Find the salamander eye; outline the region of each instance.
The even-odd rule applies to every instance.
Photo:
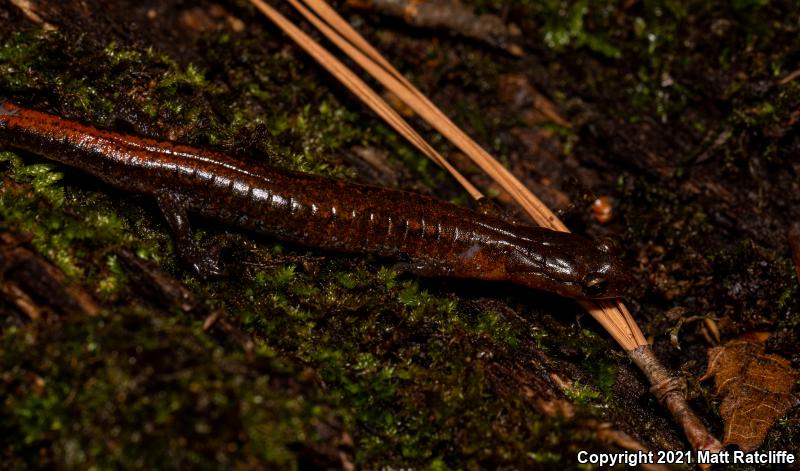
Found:
[[[597,240],[597,248],[601,251],[605,253],[613,254],[618,253],[619,247],[617,243],[614,239],[607,237],[603,237]]]
[[[607,286],[607,282],[605,278],[596,274],[594,274],[587,277],[584,282],[584,287],[587,295],[592,296],[596,296],[601,294],[605,292]]]

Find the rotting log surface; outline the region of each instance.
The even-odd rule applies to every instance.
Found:
[[[682,435],[648,392],[648,384],[608,337],[570,301],[502,286],[416,279],[395,273],[381,261],[329,256],[199,222],[201,243],[220,248],[231,274],[223,281],[195,280],[174,256],[169,233],[151,201],[122,194],[32,156],[4,154],[0,195],[2,223],[34,235],[26,249],[43,257],[97,299],[103,312],[84,319],[70,315],[33,323],[11,303],[3,300],[0,427],[2,460],[16,466],[182,467],[199,459],[217,466],[360,466],[574,468],[576,450],[609,450],[584,419],[613,424],[651,449],[686,449]],[[454,34],[412,28],[392,18],[338,6],[395,64],[478,141],[499,156],[579,234],[617,236],[643,287],[634,314],[668,368],[688,378],[687,400],[714,433],[723,430],[709,388],[694,381],[704,370],[708,344],[702,323],[686,321],[674,346],[668,334],[683,317],[714,316],[724,341],[752,331],[773,332],[766,348],[800,365],[797,331],[800,296],[785,234],[800,217],[800,139],[797,132],[800,80],[792,78],[799,15],[788,2],[664,2],[518,2],[481,1],[463,3],[519,27],[524,56],[516,58]],[[0,93],[25,104],[103,126],[225,150],[287,167],[370,182],[389,169],[388,183],[466,203],[468,199],[439,172],[390,133],[285,39],[241,3],[104,1],[29,2],[56,32],[47,34],[13,3],[0,5]],[[765,447],[796,452],[797,410],[769,433]],[[162,280],[161,271],[183,282],[197,305],[189,310]],[[588,211],[596,196],[608,196],[614,215],[603,225]],[[353,155],[366,149],[374,163],[353,165]],[[491,187],[478,173],[468,172],[475,184]],[[136,269],[124,249],[147,264]]]

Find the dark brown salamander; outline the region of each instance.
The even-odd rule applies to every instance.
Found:
[[[6,102],[0,105],[0,145],[23,149],[82,170],[122,190],[154,195],[175,236],[179,252],[201,275],[219,272],[214,260],[201,254],[194,246],[186,210],[227,223],[303,245],[341,252],[370,253],[402,260],[418,275],[503,280],[572,297],[605,298],[620,296],[628,286],[625,269],[609,252],[605,244],[597,244],[578,236],[542,228],[519,226],[429,197],[408,192],[363,185],[242,162],[220,152],[106,131]]]

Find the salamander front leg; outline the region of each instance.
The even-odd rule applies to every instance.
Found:
[[[155,195],[160,208],[175,236],[176,247],[181,258],[191,266],[197,274],[203,277],[212,277],[221,275],[222,271],[219,266],[219,260],[210,254],[201,250],[194,241],[192,231],[188,219],[185,202],[181,196],[168,191],[158,191]]]

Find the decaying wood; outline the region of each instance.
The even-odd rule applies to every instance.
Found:
[[[0,297],[13,305],[31,320],[39,320],[49,311],[60,315],[73,314],[97,315],[101,308],[90,294],[67,282],[66,277],[62,271],[44,259],[28,246],[31,237],[17,232],[7,231],[0,234]],[[188,312],[196,311],[198,315],[207,316],[202,330],[211,330],[234,341],[248,354],[252,353],[254,344],[251,338],[225,319],[223,311],[214,311],[209,314],[182,283],[137,257],[129,250],[121,250],[117,255],[126,273],[131,279],[130,285],[146,300],[152,300],[155,306],[168,306],[173,309],[181,309]]]
[[[647,453],[649,450],[643,445],[632,437],[621,431],[613,428],[613,425],[609,423],[599,423],[589,419],[586,423],[587,427],[595,429],[598,437],[601,441],[618,446],[620,448],[633,452],[642,452]],[[640,463],[639,468],[648,471],[666,471],[671,469],[665,465],[652,463]]]
[[[41,307],[21,288],[14,282],[9,280],[0,285],[0,290],[2,293],[3,297],[13,304],[24,314],[30,319],[34,321],[39,320],[43,315]]]
[[[563,117],[556,104],[540,92],[524,74],[508,74],[500,78],[498,92],[500,99],[510,107],[518,112],[523,123],[529,126],[535,126],[545,122],[551,122],[568,129],[572,126],[567,119]]]
[[[563,370],[565,365],[561,364],[536,347],[527,347],[534,349],[526,354],[526,361],[500,358],[488,358],[475,363],[481,369],[490,389],[500,397],[519,397],[544,416],[559,416],[568,421],[579,420],[580,426],[594,431],[600,441],[632,452],[649,451],[647,447],[626,433],[615,428],[613,424],[592,419],[576,419],[575,406],[567,397],[567,393],[575,388],[575,384]],[[656,464],[642,464],[641,468],[650,471],[666,471],[667,467]]]
[[[121,262],[127,273],[132,279],[130,285],[145,299],[152,300],[154,307],[167,306],[173,309],[180,309],[194,314],[203,320],[202,330],[217,334],[238,345],[248,355],[252,354],[254,347],[252,338],[226,319],[224,310],[213,309],[209,312],[208,308],[196,299],[190,290],[183,283],[152,265],[140,259],[134,254],[127,250],[123,250],[118,253]]]
[[[445,30],[454,34],[478,40],[488,44],[505,50],[514,56],[520,56],[523,52],[521,48],[514,40],[521,34],[515,26],[507,26],[500,17],[490,14],[477,15],[474,11],[457,0],[348,0],[348,4],[353,7],[372,10],[385,15],[401,18],[411,26],[418,27]]]
[[[60,314],[69,314],[82,313],[88,315],[96,315],[100,309],[90,294],[68,283],[63,272],[29,248],[30,237],[17,232],[7,231],[0,234],[0,294],[32,320],[40,319],[44,311],[48,310]]]
[[[141,292],[145,298],[156,300],[157,306],[168,306],[188,311],[193,310],[197,304],[190,291],[181,283],[140,259],[130,251],[126,249],[118,253],[119,259],[126,272],[131,279],[131,285]]]

